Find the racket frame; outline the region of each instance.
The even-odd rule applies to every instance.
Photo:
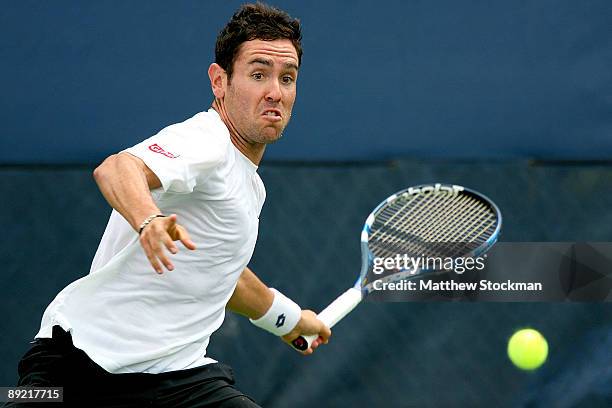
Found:
[[[337,298],[316,317],[331,328],[349,313],[372,291],[372,287],[366,283],[366,278],[374,263],[374,256],[369,247],[369,237],[377,215],[383,207],[404,194],[414,194],[430,192],[437,193],[444,191],[451,194],[467,193],[488,204],[494,212],[497,219],[497,225],[489,238],[480,245],[464,255],[464,257],[477,257],[483,254],[497,242],[502,224],[502,216],[498,206],[486,196],[474,190],[459,185],[437,183],[433,184],[422,184],[401,190],[391,195],[377,205],[367,217],[361,232],[361,252],[362,260],[361,271],[354,285]],[[424,269],[417,270],[409,268],[404,268],[392,274],[392,281],[418,277],[425,273],[432,273]],[[291,343],[293,347],[299,351],[306,351],[318,336],[314,335],[300,336]],[[385,280],[384,276],[381,280]]]

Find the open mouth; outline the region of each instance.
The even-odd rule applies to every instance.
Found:
[[[276,118],[281,119],[281,115],[280,111],[273,109],[268,109],[270,110],[265,110],[262,115],[268,118]]]

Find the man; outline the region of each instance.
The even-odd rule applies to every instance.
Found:
[[[63,289],[46,310],[34,345],[19,364],[20,386],[63,386],[65,401],[75,406],[256,407],[255,403],[233,387],[231,369],[205,355],[210,336],[223,323],[225,307],[249,317],[253,323],[289,341],[306,334],[320,335],[306,354],[328,341],[331,331],[310,311],[304,310],[276,290],[267,288],[247,267],[254,248],[258,229],[258,216],[265,197],[264,187],[256,171],[267,145],[278,140],[289,121],[296,94],[296,82],[302,54],[299,22],[282,11],[260,4],[243,6],[217,36],[215,61],[208,70],[214,98],[211,109],[165,129],[146,141],[106,159],[93,173],[99,188],[114,210],[93,261],[90,274]]]

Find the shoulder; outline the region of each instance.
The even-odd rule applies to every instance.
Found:
[[[168,153],[178,156],[189,158],[194,161],[221,162],[227,154],[228,148],[231,143],[228,129],[220,119],[217,113],[213,109],[198,113],[184,121],[168,126],[160,131],[158,135],[162,136],[164,140],[170,142],[175,152]]]

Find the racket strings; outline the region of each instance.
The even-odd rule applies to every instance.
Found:
[[[477,236],[481,235],[482,231],[479,226],[483,224],[478,222],[492,215],[487,206],[476,200],[469,198],[465,205],[458,209],[453,214],[452,225],[443,228],[442,230],[438,231],[437,240],[444,242],[454,242],[458,241],[467,242],[472,242]]]
[[[489,206],[467,194],[450,195],[446,194],[418,194],[410,196],[404,194],[391,201],[379,211],[372,226],[369,238],[369,246],[374,255],[387,257],[399,254],[408,254],[430,256],[461,256],[469,253],[491,237],[497,226],[497,218],[495,213]]]
[[[441,231],[456,231],[461,232],[465,231],[465,221],[471,218],[477,218],[475,212],[480,210],[481,215],[490,215],[495,218],[493,213],[484,205],[470,197],[463,196],[458,199],[454,198],[450,200],[442,200],[430,201],[429,205],[421,206],[417,214],[406,213],[396,218],[396,222],[390,225],[387,223],[378,229],[375,222],[371,237],[383,241],[388,241],[396,236],[389,231],[406,230],[410,230],[412,234],[418,236],[424,240],[436,239],[450,241],[449,237],[441,233]],[[463,224],[456,224],[463,221]],[[458,227],[463,229],[458,231]]]
[[[429,207],[422,210],[416,225],[412,220],[407,220],[402,224],[398,225],[398,228],[410,228],[414,229],[414,233],[420,237],[425,241],[445,241],[443,238],[444,231],[452,228],[451,224],[460,211],[465,211],[468,204],[466,197],[462,196],[459,198],[456,197],[452,199],[440,202],[433,202]]]
[[[383,232],[378,238],[376,233],[372,234],[372,237],[384,242],[397,241],[405,238],[397,235],[397,231],[409,231],[422,241],[443,241],[443,231],[451,229],[453,221],[459,212],[464,211],[466,206],[469,202],[470,198],[465,196],[457,196],[451,197],[440,195],[436,197],[428,196],[420,202],[424,205],[416,206],[412,212],[404,212],[401,217],[396,217],[396,222],[390,225],[388,223],[376,232]]]
[[[386,228],[383,228],[384,232],[378,238],[386,252],[397,251],[401,253],[424,253],[430,255],[436,255],[440,252],[430,243],[437,241],[436,237],[439,235],[439,231],[449,219],[448,214],[453,207],[457,207],[456,203],[460,198],[440,195],[436,197],[429,196],[419,202],[422,204],[410,212],[406,212],[402,218],[397,218],[398,221],[392,225],[387,224]]]
[[[402,243],[395,243],[385,244],[384,246],[378,245],[371,246],[371,250],[374,255],[378,257],[394,257],[398,254],[402,255],[405,254],[417,256],[434,257],[458,257],[463,256],[470,252],[480,245],[474,242],[462,243],[455,242],[441,243],[437,243],[421,241],[414,241],[409,245],[402,245]]]
[[[404,247],[406,243],[418,241],[422,241],[421,237],[417,235],[419,229],[413,227],[414,231],[408,230],[405,226],[411,219],[413,224],[419,225],[422,221],[421,210],[428,208],[428,201],[423,195],[418,195],[403,204],[401,199],[388,206],[382,213],[384,222],[382,226],[373,225],[373,230],[370,238],[377,241],[380,245],[388,250],[398,250],[396,243],[400,243]],[[394,213],[394,217],[387,219],[384,218],[384,213]],[[442,197],[435,197],[434,203],[442,201]]]
[[[380,218],[383,223],[378,229],[372,232],[370,238],[375,238],[381,241],[387,241],[396,237],[396,231],[400,229],[399,225],[413,220],[420,224],[422,220],[422,214],[426,212],[431,206],[435,206],[436,202],[445,202],[445,196],[441,194],[434,197],[433,203],[430,196],[426,196],[421,194],[416,195],[407,197],[403,196],[395,201],[390,205],[384,208],[376,217],[376,222]]]
[[[488,206],[483,205],[475,200],[471,200],[472,207],[467,215],[460,218],[458,222],[437,238],[443,250],[453,253],[453,256],[459,256],[470,252],[482,244],[494,233],[497,219],[494,213],[492,213]]]
[[[411,209],[410,205],[424,196],[418,194],[410,196],[411,195],[401,195],[401,199],[397,199],[392,202],[392,204],[384,207],[383,208],[376,217],[376,219],[381,221],[384,226],[392,222],[394,218],[399,217],[403,217],[404,215],[402,212],[406,209]]]

